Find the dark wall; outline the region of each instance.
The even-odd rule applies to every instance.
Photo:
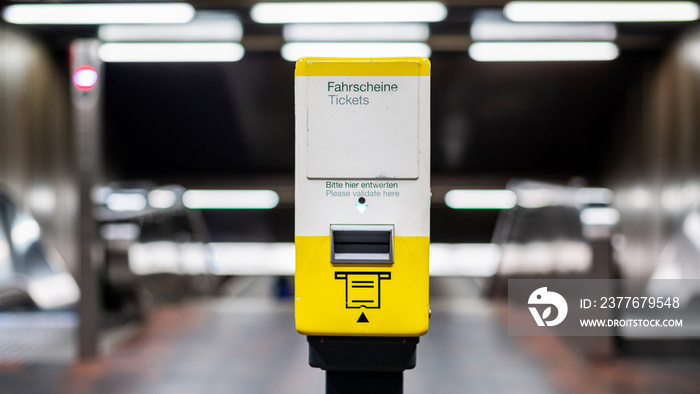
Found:
[[[72,169],[71,157],[72,143],[70,128],[68,95],[67,91],[69,78],[36,40],[0,22],[0,185],[27,205],[71,268],[75,270],[77,262],[76,237],[77,209],[77,185]]]
[[[611,187],[616,190],[616,204],[621,212],[621,236],[616,239],[617,256],[624,274],[629,277],[649,277],[653,273],[670,238],[681,230],[684,218],[700,201],[700,30],[694,29],[680,38],[659,63],[651,65],[628,93],[624,122],[624,131],[614,149],[617,159],[609,178]]]
[[[189,179],[218,178],[264,175],[293,176],[294,134],[294,63],[284,61],[278,52],[251,52],[239,62],[218,64],[107,64],[105,70],[105,144],[107,163],[113,179],[151,178],[184,183]],[[452,176],[562,177],[583,176],[596,178],[603,173],[608,163],[615,120],[623,108],[628,76],[637,73],[637,55],[632,52],[612,62],[536,63],[481,63],[471,60],[466,52],[436,52],[431,57],[432,174]]]

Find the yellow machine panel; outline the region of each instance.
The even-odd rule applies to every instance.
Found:
[[[430,146],[429,121],[430,64],[426,58],[339,59],[319,58],[303,58],[298,61],[295,78],[296,114],[295,234],[296,254],[295,290],[295,313],[297,330],[303,335],[360,336],[418,336],[427,333],[429,314],[429,262]]]
[[[396,237],[396,261],[391,267],[367,266],[333,265],[329,263],[330,237],[295,237],[297,262],[295,278],[296,292],[295,310],[297,330],[306,335],[418,336],[427,332],[429,308],[428,287],[428,267],[429,237]]]

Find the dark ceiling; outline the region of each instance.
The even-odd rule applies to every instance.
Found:
[[[506,3],[494,1],[470,2],[450,2],[448,18],[443,22],[431,24],[432,70],[432,168],[435,175],[453,177],[529,177],[563,179],[574,176],[587,177],[594,182],[605,173],[613,150],[612,146],[630,86],[640,83],[642,71],[657,61],[675,35],[679,34],[689,24],[629,24],[618,27],[619,59],[609,62],[548,63],[481,63],[471,60],[466,51],[470,42],[469,27],[475,12]],[[105,79],[106,155],[113,179],[145,178],[178,183],[215,181],[224,183],[229,179],[265,175],[291,177],[293,173],[294,121],[293,80],[294,64],[282,59],[278,52],[282,43],[281,26],[256,24],[248,17],[250,2],[194,1],[198,9],[234,10],[243,21],[246,56],[237,63],[208,64],[107,64]]]
[[[506,174],[512,176],[598,176],[605,169],[617,120],[623,108],[628,85],[638,78],[641,67],[655,58],[652,54],[631,52],[612,62],[528,64],[498,64],[473,62],[465,52],[435,52],[432,57],[432,168],[434,174],[467,175]],[[248,53],[241,62],[226,64],[107,64],[105,72],[106,154],[115,179],[147,178],[176,181],[205,177],[220,178],[254,175],[293,175],[294,135],[293,63],[284,61],[277,52]]]

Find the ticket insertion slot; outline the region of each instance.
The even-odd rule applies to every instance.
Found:
[[[331,225],[331,263],[338,264],[346,263],[375,264],[393,264],[393,241],[394,225]]]

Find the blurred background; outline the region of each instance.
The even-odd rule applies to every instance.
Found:
[[[301,5],[294,2],[191,0],[186,3],[139,2],[4,1],[0,23],[0,392],[322,392],[324,373],[308,366],[306,339],[295,332],[293,319],[294,229],[294,62],[300,56],[427,56],[431,63],[432,204],[431,213],[431,331],[420,341],[417,368],[405,373],[405,392],[535,392],[694,392],[700,384],[700,331],[681,338],[661,339],[626,334],[613,337],[508,337],[505,301],[508,278],[700,279],[700,15],[696,2],[592,2],[604,8],[557,14],[548,1],[529,4],[496,0],[388,3],[389,8],[364,9],[385,4],[370,2],[316,9],[274,8]]]

